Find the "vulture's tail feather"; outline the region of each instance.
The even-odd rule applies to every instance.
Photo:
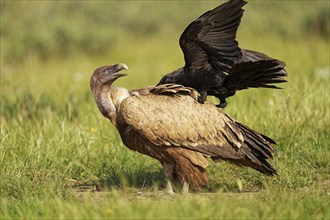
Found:
[[[248,127],[238,122],[236,122],[242,131],[244,142],[247,145],[241,147],[241,149],[245,155],[249,158],[252,163],[249,166],[267,175],[272,175],[276,174],[276,170],[267,162],[267,159],[272,159],[274,155],[271,155],[277,151],[269,144],[276,144],[274,140],[264,135],[254,131]]]
[[[216,161],[220,159],[226,160],[237,165],[250,167],[262,173],[270,176],[276,174],[276,170],[268,163],[267,159],[272,159],[273,155],[272,154],[276,152],[274,148],[269,144],[275,144],[275,141],[268,137],[259,133],[254,131],[248,127],[238,122],[236,122],[243,135],[244,141],[241,146],[237,151],[237,153],[233,154],[231,152],[232,157],[224,157],[212,156],[212,159]]]

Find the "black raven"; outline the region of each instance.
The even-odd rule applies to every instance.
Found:
[[[196,20],[189,24],[182,34],[179,41],[182,50],[184,54],[185,66],[174,71],[164,76],[158,84],[175,83],[194,88],[200,93],[199,102],[204,103],[208,95],[214,96],[220,99],[219,107],[223,108],[227,105],[226,98],[235,94],[237,90],[260,87],[269,88],[280,88],[271,84],[286,82],[284,78],[287,74],[285,67],[285,63],[259,52],[239,48],[236,39],[236,33],[244,11],[242,8],[247,2],[243,0],[231,0],[203,14]]]

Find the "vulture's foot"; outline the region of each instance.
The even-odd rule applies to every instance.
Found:
[[[219,108],[225,108],[227,105],[227,103],[225,99],[220,99],[220,103],[217,105],[215,105]]]
[[[167,184],[165,190],[163,191],[167,194],[171,195],[175,195],[175,192],[173,190],[172,184],[170,180],[167,180]]]
[[[172,195],[176,194],[175,193],[173,190],[172,183],[173,177],[173,173],[175,165],[176,164],[166,163],[162,163],[163,165],[164,172],[167,179],[167,183],[165,191],[165,193]]]
[[[198,102],[202,104],[204,104],[205,100],[206,102],[207,96],[207,91],[203,90],[205,91],[200,91],[200,96],[198,98]]]
[[[185,181],[183,184],[182,191],[183,194],[189,194],[189,183]]]

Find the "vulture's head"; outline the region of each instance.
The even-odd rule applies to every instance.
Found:
[[[103,66],[96,69],[91,77],[90,82],[90,84],[92,91],[97,88],[99,88],[103,86],[103,85],[107,85],[110,86],[114,81],[120,77],[128,75],[125,73],[121,73],[120,71],[124,70],[128,70],[128,67],[124,64],[116,64],[114,65]]]

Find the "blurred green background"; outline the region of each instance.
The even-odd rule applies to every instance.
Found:
[[[156,84],[162,75],[184,65],[183,55],[178,44],[178,40],[185,27],[204,12],[217,6],[220,2],[214,1],[79,1],[1,1],[1,75],[2,99],[8,99],[14,101],[27,94],[38,100],[64,92],[57,104],[62,105],[68,100],[77,97],[76,93],[70,91],[76,89],[88,94],[88,79],[95,68],[101,65],[119,63],[126,63],[130,69],[130,76],[122,80],[122,85],[132,88],[142,87]],[[262,52],[287,62],[290,82],[295,83],[294,78],[309,77],[328,77],[327,73],[329,66],[328,40],[329,36],[329,1],[252,1],[243,8],[248,11],[244,15],[238,33],[238,40],[241,47]]]
[[[131,68],[133,87],[140,87],[156,83],[162,75],[184,64],[182,54],[178,44],[179,37],[186,26],[204,12],[218,5],[217,1],[113,1],[1,1],[1,56],[3,81],[7,80],[7,75],[24,75],[23,78],[42,75],[61,78],[61,75],[80,77],[75,72],[81,73],[81,80],[87,79],[94,68],[100,65],[124,62]],[[313,59],[308,61],[310,66],[323,68],[328,66],[327,53],[322,53],[319,58],[316,50],[321,49],[327,50],[327,42],[329,34],[329,1],[252,1],[244,7],[249,12],[244,15],[238,34],[238,39],[241,47],[260,51],[288,62],[288,71],[294,65],[307,66],[303,56],[309,56]],[[17,66],[29,63],[33,66],[52,62],[69,63],[77,65],[73,71],[72,68],[59,69],[55,75],[48,69],[42,73],[32,73],[33,69],[23,73]],[[289,75],[293,77],[302,74],[294,72]],[[300,69],[307,71],[304,67]]]
[[[224,1],[1,1],[1,82],[0,185],[1,205],[0,218],[117,218],[121,217],[167,218],[170,209],[174,218],[309,218],[327,219],[329,215],[329,140],[330,132],[329,105],[330,61],[329,49],[329,1],[251,1],[244,7],[245,11],[237,36],[240,47],[262,52],[287,63],[288,83],[283,84],[284,90],[252,89],[238,93],[228,100],[229,104],[224,111],[236,119],[276,140],[278,153],[272,163],[278,170],[279,176],[268,178],[250,169],[242,169],[226,163],[212,164],[209,169],[210,183],[203,191],[233,193],[234,196],[221,195],[195,197],[153,198],[135,198],[134,191],[152,191],[162,187],[164,180],[160,164],[153,159],[128,150],[123,145],[114,127],[97,111],[89,87],[89,78],[96,67],[107,64],[124,63],[129,67],[128,76],[120,79],[114,84],[132,89],[156,84],[163,75],[184,65],[183,55],[179,46],[178,39],[186,26],[206,11],[215,7]],[[106,198],[106,204],[99,194],[87,195],[88,199],[82,199],[76,188],[83,186],[91,187],[100,183],[118,191]],[[254,192],[247,196],[238,192],[237,181],[243,182],[243,192]],[[186,211],[171,208],[179,203]],[[160,202],[163,209],[153,202]]]
[[[178,38],[186,26],[203,12],[218,5],[218,1],[122,1],[12,1],[1,1],[1,60],[3,65],[13,65],[17,67],[17,63],[25,63],[32,59],[38,59],[42,62],[53,60],[59,60],[78,59],[82,57],[98,61],[103,59],[108,63],[118,62],[117,58],[122,58],[122,62],[133,62],[144,63],[146,74],[151,77],[144,83],[153,83],[158,80],[159,76],[183,64],[183,60],[178,43]],[[329,34],[329,1],[252,1],[244,8],[249,11],[244,16],[238,34],[238,39],[241,47],[258,50],[278,57],[285,60],[286,56],[285,48],[291,43],[297,45],[297,41],[301,41],[300,45],[309,48],[311,54],[316,48],[316,41],[327,41]],[[154,73],[154,62],[146,62],[147,55],[161,61],[156,65],[162,65],[159,71]],[[300,59],[296,54],[295,59]]]
[[[149,41],[154,38],[158,38],[160,42],[164,39],[169,39],[176,42],[180,34],[189,23],[203,12],[217,6],[218,1],[153,1],[68,1],[1,1],[1,33],[3,62],[9,62],[24,61],[27,56],[35,55],[42,59],[54,59],[54,57],[65,57],[84,55],[93,56],[103,54],[112,50],[120,42],[134,39],[144,41]],[[255,37],[274,35],[286,41],[291,41],[295,39],[310,39],[312,35],[317,35],[327,40],[329,33],[329,6],[327,1],[251,1],[253,5],[249,4],[245,7],[249,12],[245,14],[239,32],[244,47],[244,36],[248,34]],[[177,50],[177,45],[173,43],[172,50]]]

